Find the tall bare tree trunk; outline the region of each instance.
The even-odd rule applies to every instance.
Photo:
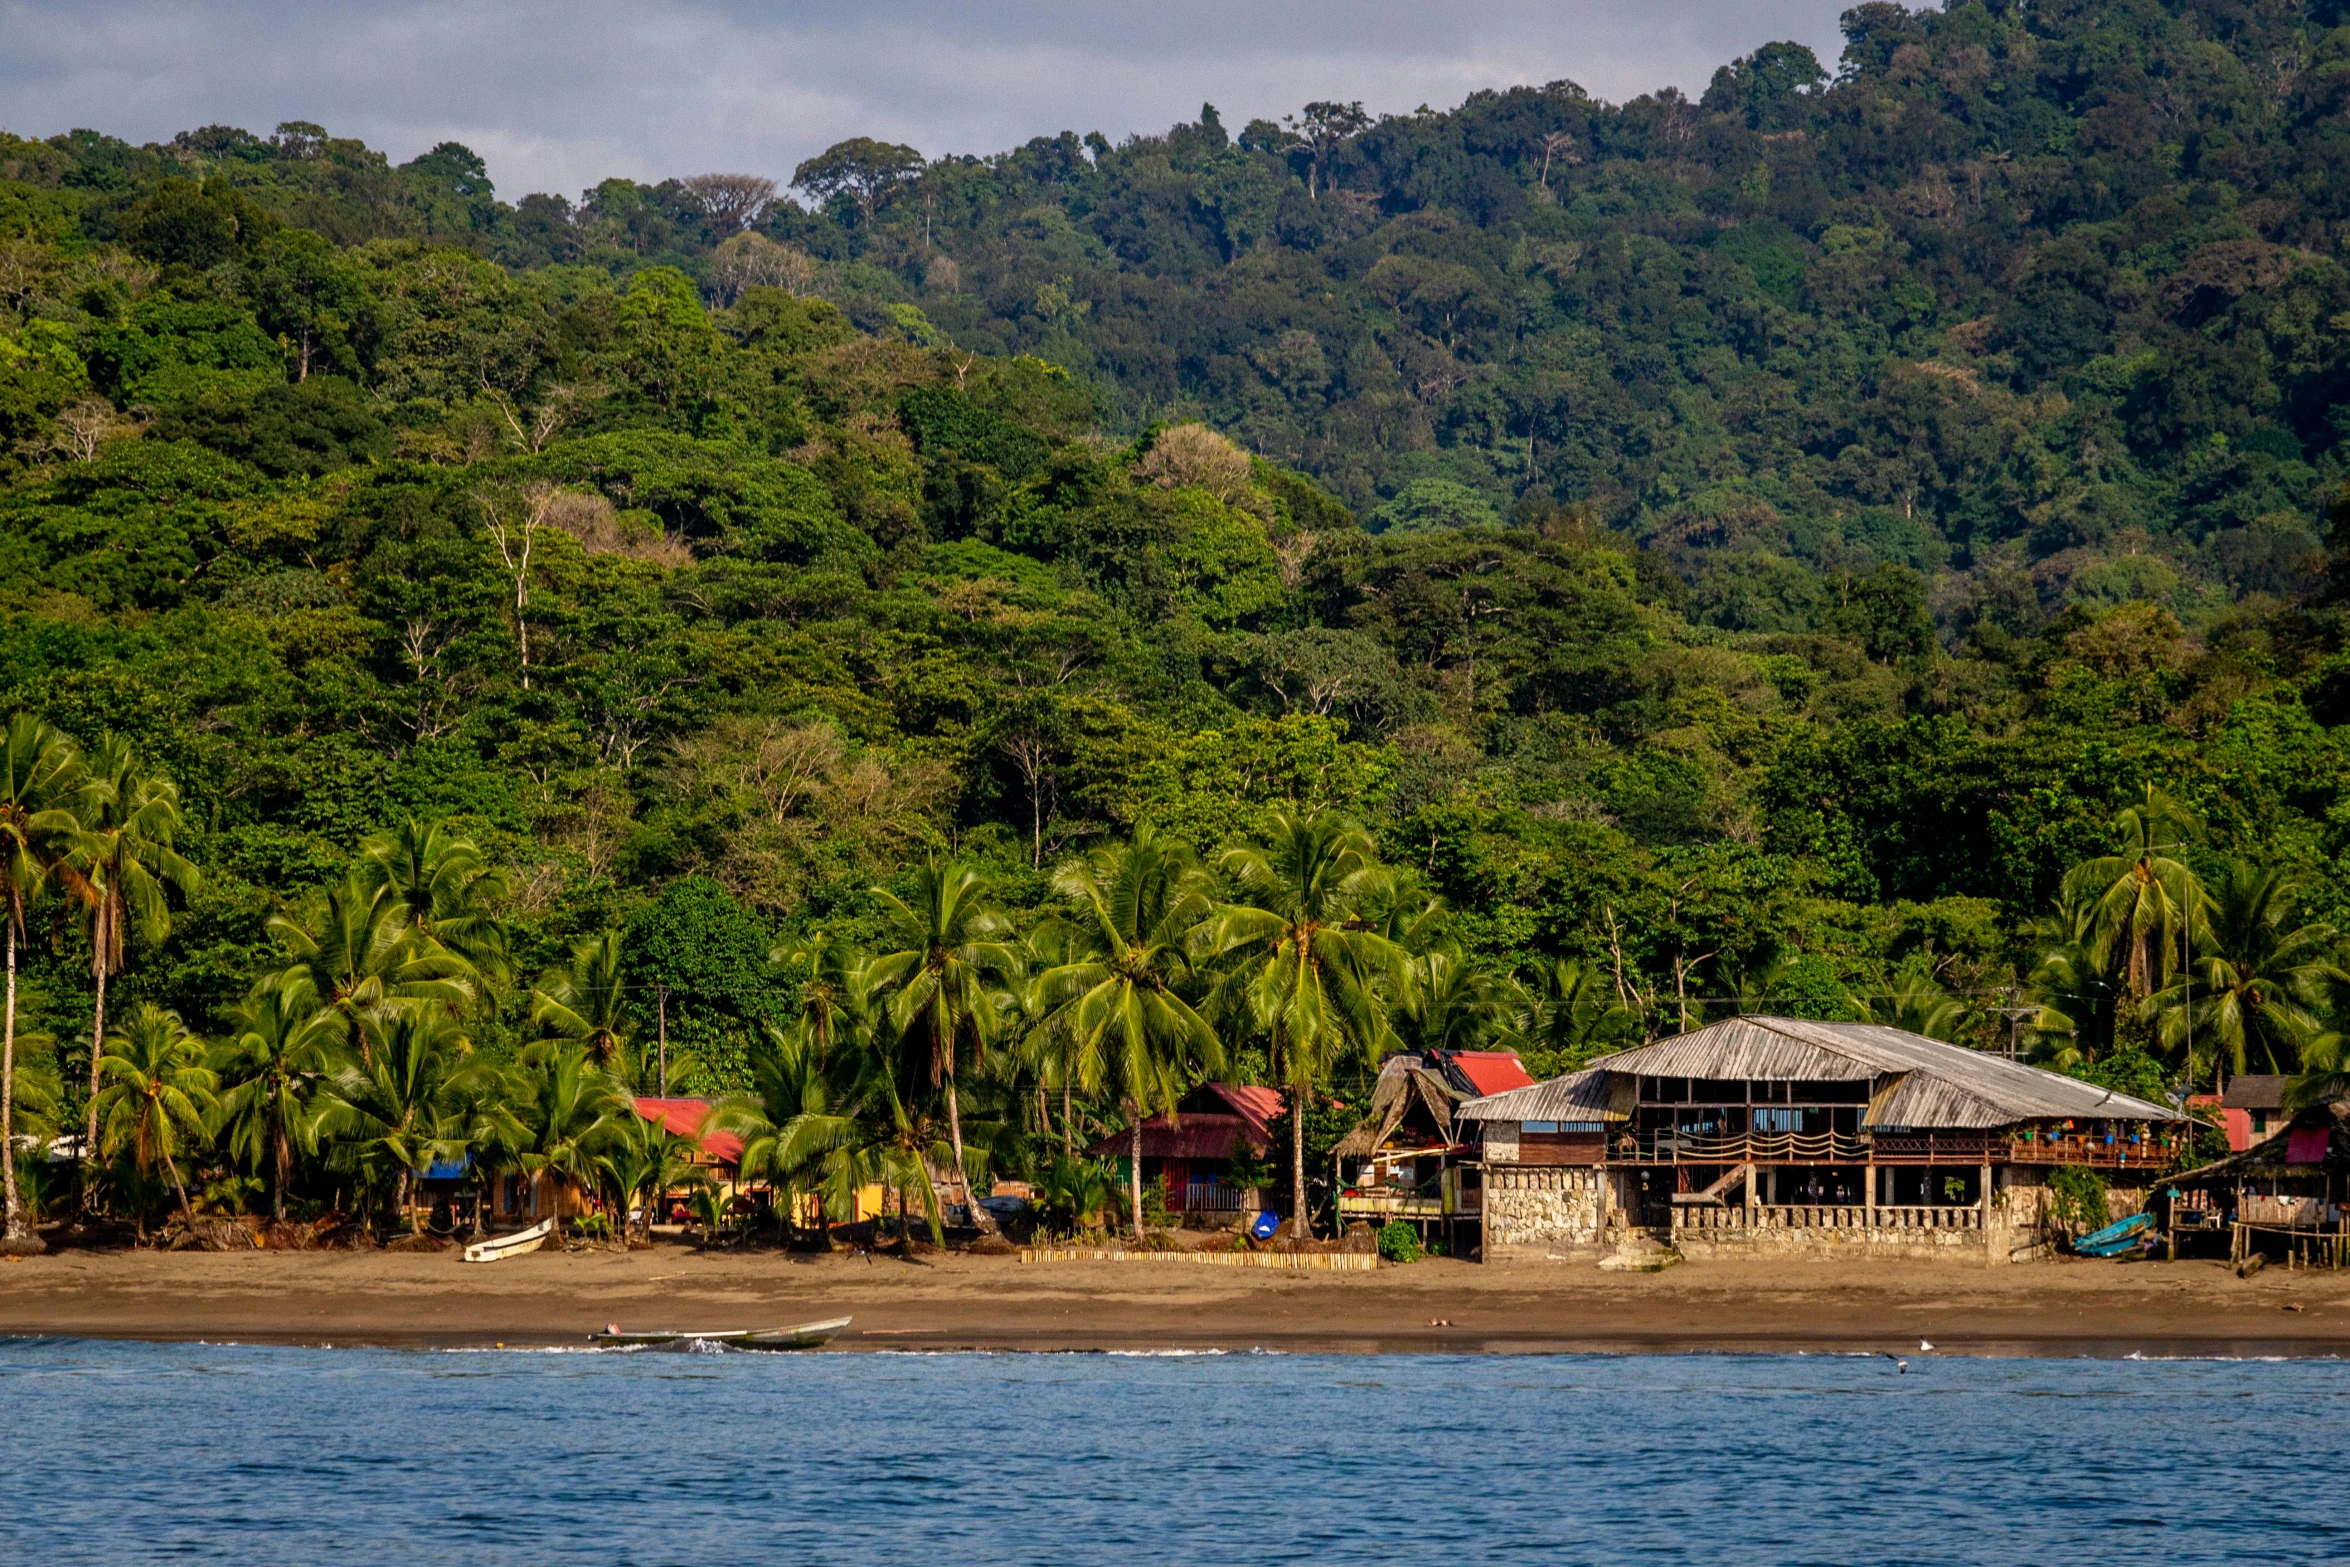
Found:
[[[1138,1241],[1144,1239],[1142,1189],[1140,1166],[1142,1155],[1142,1118],[1139,1106],[1129,1105],[1130,1133],[1130,1186],[1131,1216],[1134,1235]]]
[[[191,1231],[193,1227],[192,1206],[183,1181],[177,1169],[175,1162],[167,1152],[162,1157],[180,1200],[183,1222]]]
[[[1293,1085],[1291,1111],[1293,1126],[1293,1201],[1292,1233],[1295,1238],[1311,1240],[1313,1234],[1307,1203],[1305,1164],[1304,1113],[1311,1091],[1309,1084]]]
[[[950,1137],[954,1154],[956,1175],[963,1189],[972,1224],[983,1235],[998,1234],[998,1228],[991,1214],[980,1206],[978,1196],[968,1177],[959,1117],[959,1101],[954,1073],[950,1072],[946,1079]]]
[[[6,936],[6,994],[4,1035],[0,1035],[0,1183],[4,1183],[5,1221],[4,1239],[7,1251],[41,1250],[41,1243],[26,1223],[17,1179],[13,1134],[14,1049],[16,1016],[17,946],[15,922],[9,918]]]
[[[1065,1074],[1064,1079],[1061,1131],[1064,1158],[1073,1158],[1072,1090]]]
[[[272,1202],[272,1218],[274,1223],[283,1224],[285,1216],[285,1193],[290,1171],[290,1147],[288,1138],[281,1120],[273,1132],[274,1171]]]
[[[78,1167],[84,1172],[79,1202],[85,1211],[90,1207],[91,1187],[86,1174],[97,1147],[98,1115],[96,1101],[99,1093],[106,1011],[108,968],[102,961],[94,963],[95,1005],[85,1133]],[[111,917],[102,910],[97,923],[102,927]]]

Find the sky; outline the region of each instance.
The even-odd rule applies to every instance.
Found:
[[[277,0],[0,0],[0,130],[41,137],[84,126],[141,143],[210,123],[267,133],[282,120],[311,120],[405,160],[446,139],[480,152],[504,198],[542,190],[571,196],[612,175],[648,181],[717,170],[788,178],[799,161],[851,135],[909,143],[927,155],[1001,152],[1039,135],[1099,130],[1114,141],[1191,119],[1210,101],[1231,129],[1321,99],[1361,100],[1374,113],[1450,107],[1476,89],[1572,79],[1600,98],[1618,102],[1668,84],[1700,92],[1716,66],[1773,39],[1807,42],[1831,70],[1841,46],[1835,18],[1852,0],[1312,0],[1156,0],[862,0],[814,5],[793,0]]]

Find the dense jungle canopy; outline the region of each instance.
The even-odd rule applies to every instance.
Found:
[[[171,919],[118,955],[113,1007],[167,1006],[197,1032],[221,1028],[371,838],[429,821],[469,844],[513,983],[480,985],[469,1039],[496,1056],[533,1032],[528,980],[613,930],[627,1028],[665,1030],[692,1087],[743,1087],[763,1022],[800,1016],[807,975],[767,961],[794,940],[887,945],[883,904],[936,859],[979,867],[1013,931],[1071,905],[1055,866],[1145,825],[1204,856],[1263,833],[1278,806],[1359,820],[1409,899],[1442,899],[1446,951],[1486,976],[1585,973],[1607,1005],[1542,1037],[1564,1048],[1744,1008],[1900,1019],[1984,1044],[2024,1031],[2076,1067],[2120,1049],[2180,1061],[2155,1000],[2184,952],[2252,974],[2260,940],[2327,954],[2350,907],[2345,482],[2350,470],[2350,6],[2245,0],[2050,2],[1854,9],[1834,70],[1790,43],[1724,65],[1705,92],[1603,104],[1566,81],[1388,118],[1330,101],[1232,131],[1216,115],[1122,143],[1067,132],[982,158],[848,140],[779,181],[713,175],[501,200],[480,157],[451,143],[402,164],[315,125],[201,129],[143,147],[88,130],[0,145],[0,716],[24,712],[175,785],[187,876],[157,891]],[[72,1102],[92,1029],[94,924],[55,888],[25,913],[25,1028]],[[2292,1019],[2251,1033],[2253,1067],[2338,1042],[2328,956],[2291,969]],[[2126,911],[2071,871],[2103,854],[2146,895]]]

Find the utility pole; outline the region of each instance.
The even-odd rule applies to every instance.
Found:
[[[665,1098],[668,1094],[668,1074],[666,1040],[666,984],[657,987],[658,1082],[660,1095]]]

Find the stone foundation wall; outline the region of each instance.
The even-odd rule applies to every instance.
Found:
[[[1487,1165],[1481,1199],[1482,1239],[1486,1256],[1589,1248],[1599,1246],[1609,1206],[1609,1175],[1593,1167],[1512,1167]]]
[[[1672,1229],[1670,1242],[1690,1258],[1837,1256],[1921,1260],[1966,1260],[1992,1266],[2053,1256],[2058,1237],[2046,1221],[2051,1197],[2042,1169],[2011,1167],[2000,1170],[1985,1228],[1926,1229],[1894,1224],[1862,1225],[1858,1209],[1852,1212],[1853,1223],[1791,1228]],[[1595,1251],[1623,1238],[1630,1190],[1614,1190],[1622,1172],[1594,1168],[1487,1165],[1482,1198],[1483,1245],[1488,1258]],[[2115,1219],[2141,1211],[2147,1196],[2145,1189],[2115,1187],[2108,1204]]]

